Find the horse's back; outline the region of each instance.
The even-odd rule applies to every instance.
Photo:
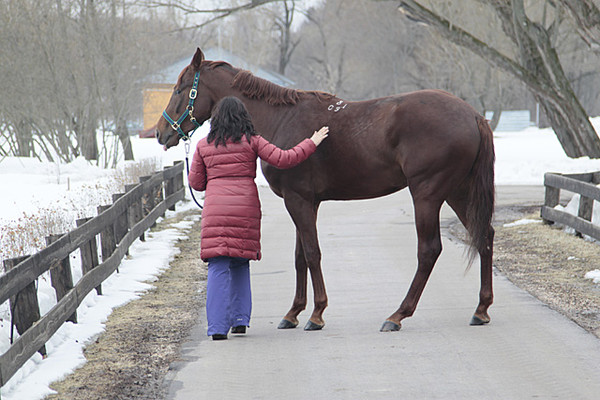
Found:
[[[456,136],[473,136],[477,131],[477,125],[476,118],[480,115],[471,105],[456,96],[441,90],[422,90],[391,96],[397,105],[394,113],[400,128],[405,127],[417,131],[424,129],[434,130],[429,134],[442,134],[456,140]]]

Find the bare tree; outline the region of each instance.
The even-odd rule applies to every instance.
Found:
[[[127,126],[130,121],[139,118],[141,108],[139,99],[144,78],[152,72],[171,63],[175,54],[180,54],[186,40],[174,40],[174,34],[156,32],[157,25],[173,33],[175,27],[160,17],[140,10],[130,11],[132,5],[124,0],[7,0],[0,3],[0,72],[3,78],[0,82],[0,122],[3,127],[4,149],[11,149],[7,154],[56,158],[67,161],[80,155],[100,163],[100,152],[106,160],[107,149],[103,140],[100,145],[96,139],[99,127],[107,135],[116,135],[120,140],[122,152],[127,160],[133,158]],[[107,165],[114,165],[119,153],[113,152]]]
[[[283,75],[285,74],[286,68],[289,63],[294,52],[300,41],[300,37],[293,38],[292,26],[296,10],[296,1],[294,0],[286,1],[281,2],[282,13],[278,9],[280,4],[276,4],[276,9],[270,13],[273,20],[273,25],[278,37],[278,47],[279,53],[278,72]]]
[[[320,50],[314,49],[307,57],[312,63],[308,65],[308,70],[318,83],[318,85],[326,91],[333,93],[341,93],[345,78],[345,51],[346,47],[344,43],[332,43],[336,38],[329,35],[329,30],[334,29],[328,21],[332,20],[330,12],[333,11],[335,17],[339,18],[339,7],[334,7],[336,10],[328,10],[326,6],[321,14],[314,11],[306,14],[307,18],[314,26],[318,35],[318,42]]]
[[[430,25],[443,37],[458,45],[465,47],[477,54],[492,64],[501,68],[525,83],[542,106],[552,125],[567,155],[571,157],[589,156],[596,158],[600,157],[600,141],[590,122],[586,113],[572,89],[563,69],[552,41],[561,21],[560,13],[555,12],[554,17],[548,26],[532,20],[526,12],[523,0],[479,0],[491,6],[500,20],[503,31],[516,47],[516,57],[512,58],[502,53],[492,46],[459,27],[448,19],[434,12],[417,1],[407,0],[400,3],[401,10],[413,19]]]

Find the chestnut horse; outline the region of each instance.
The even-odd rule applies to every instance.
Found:
[[[281,87],[221,61],[206,61],[201,50],[197,49],[190,65],[181,72],[163,116],[158,121],[156,135],[159,142],[167,148],[175,146],[194,129],[209,118],[216,103],[225,96],[235,96],[242,100],[251,114],[256,130],[265,138],[281,148],[290,149],[322,126],[329,126],[329,137],[306,162],[289,170],[280,170],[262,162],[262,170],[273,191],[282,198],[296,228],[296,291],[291,308],[280,323],[278,328],[295,328],[298,324],[298,315],[307,305],[307,271],[310,271],[314,293],[314,310],[304,329],[317,330],[324,326],[323,314],[328,302],[321,266],[321,256],[316,227],[317,212],[321,201],[364,199],[388,195],[408,186],[413,200],[418,241],[418,264],[416,273],[406,296],[400,306],[383,324],[381,331],[399,331],[403,319],[412,315],[442,248],[440,233],[440,208],[447,201],[467,230],[470,237],[471,261],[479,252],[481,264],[481,283],[478,305],[471,321],[472,326],[489,323],[488,309],[493,300],[492,275],[493,229],[491,225],[494,203],[494,155],[492,131],[484,118],[465,102],[449,93],[437,90],[424,90],[364,101],[349,102],[324,92],[297,90]]]

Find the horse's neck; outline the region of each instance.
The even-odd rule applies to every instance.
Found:
[[[286,112],[282,110],[282,106],[273,106],[263,101],[249,101],[247,104],[248,111],[252,117],[256,132],[268,140],[272,142],[277,131],[281,126],[282,122],[285,118]]]
[[[242,100],[252,117],[253,123],[258,134],[259,134],[269,141],[273,141],[276,135],[283,128],[285,131],[285,125],[289,124],[296,118],[293,109],[287,106],[280,106],[270,105],[265,99],[250,99],[242,94],[240,90],[232,88],[230,82],[229,84],[213,88],[217,101],[227,96],[235,96]]]

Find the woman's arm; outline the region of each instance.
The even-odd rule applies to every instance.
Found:
[[[188,180],[190,185],[193,189],[198,191],[202,191],[206,190],[207,179],[206,176],[206,168],[202,157],[199,152],[199,148],[197,147],[193,157],[192,164],[189,173]]]
[[[328,127],[322,127],[319,131],[314,133],[310,139],[306,139],[294,147],[288,150],[283,150],[268,141],[260,136],[256,136],[252,143],[255,150],[259,157],[268,163],[278,168],[283,169],[291,168],[306,160],[309,156],[313,154],[319,144],[327,137]]]

